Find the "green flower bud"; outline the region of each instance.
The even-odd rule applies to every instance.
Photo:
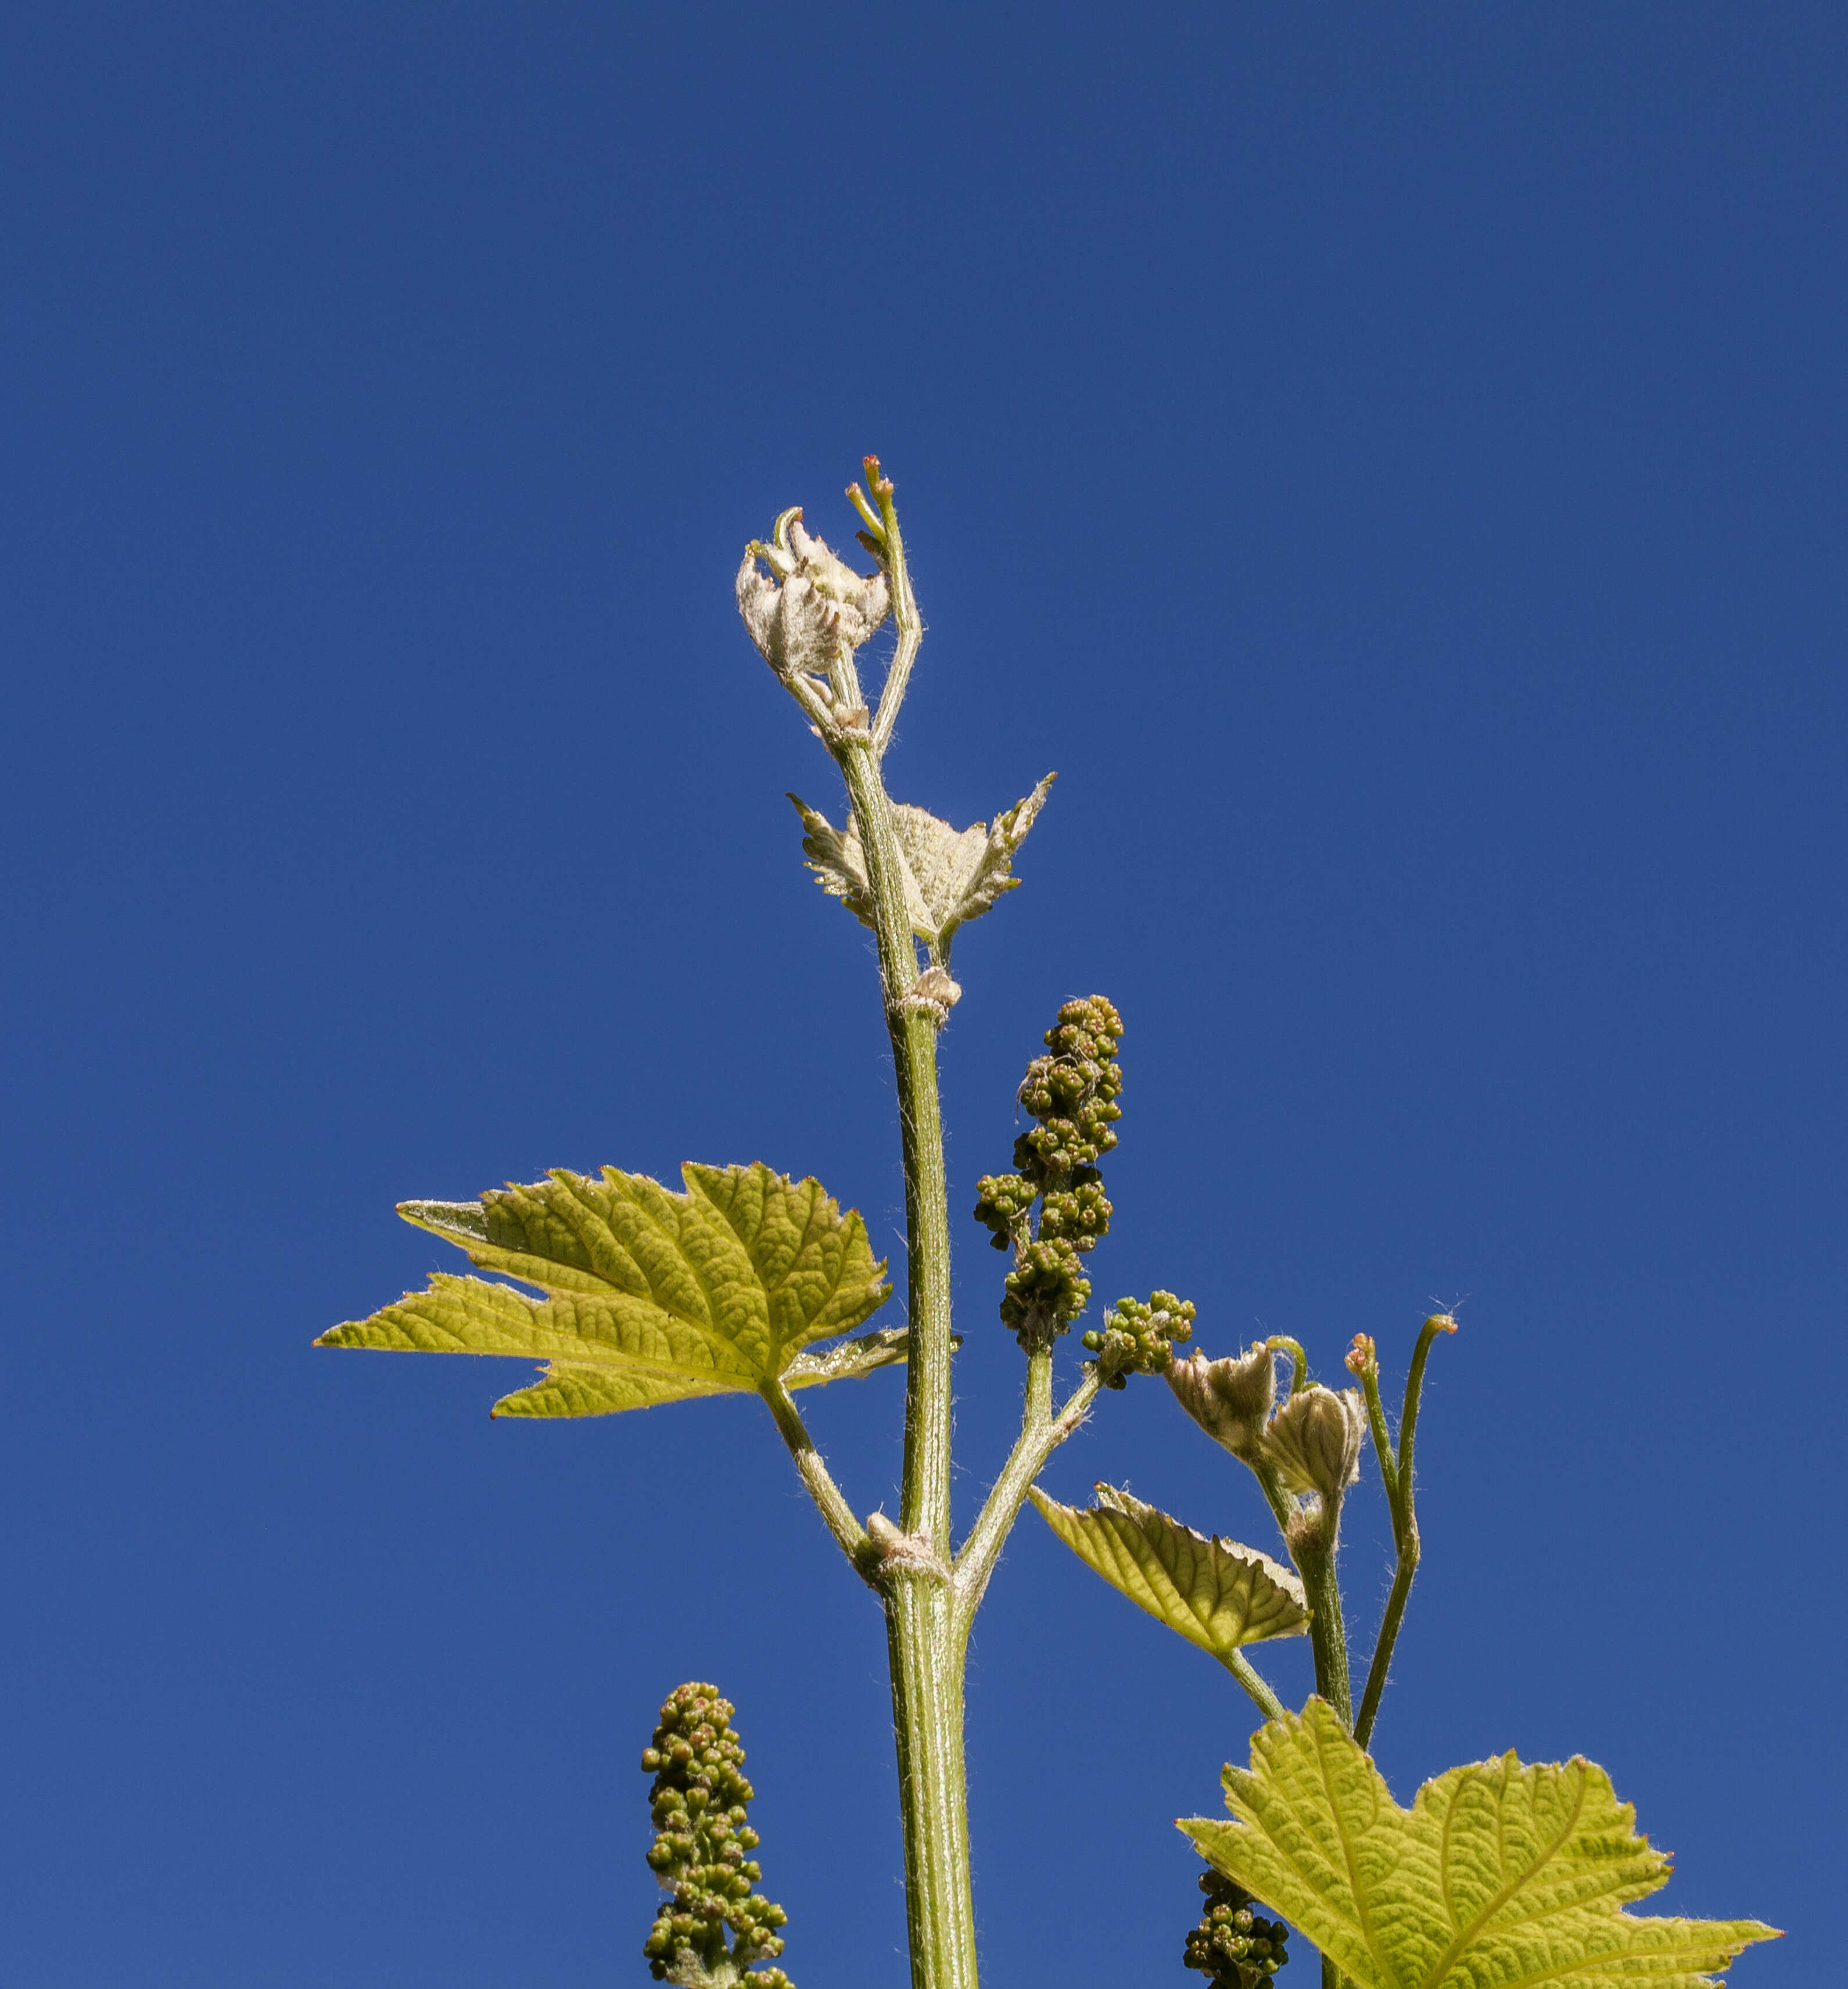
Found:
[[[1098,1183],[1092,1179],[1068,1190],[1047,1192],[1043,1200],[1040,1228],[1041,1238],[1065,1238],[1078,1252],[1088,1252],[1107,1231],[1113,1208]]]
[[[1202,1874],[1198,1882],[1208,1903],[1200,1923],[1187,1935],[1183,1955],[1185,1966],[1207,1974],[1217,1989],[1259,1989],[1288,1961],[1286,1926],[1251,1910],[1251,1896],[1234,1882],[1213,1871]]]
[[[1350,1389],[1338,1393],[1315,1384],[1295,1392],[1273,1417],[1263,1436],[1263,1452],[1292,1491],[1319,1493],[1325,1503],[1333,1506],[1359,1476],[1359,1460],[1368,1424],[1359,1391]]]
[[[1015,1270],[1006,1278],[1000,1314],[1004,1323],[1014,1330],[1024,1344],[1033,1344],[1062,1330],[1082,1312],[1091,1296],[1091,1283],[1081,1276],[1078,1254],[1069,1244],[1061,1241],[1031,1243],[1020,1252]]]
[[[1014,1228],[1030,1212],[1038,1189],[1020,1174],[983,1177],[978,1182],[978,1200],[973,1212],[976,1219],[990,1229],[993,1247],[1004,1250],[1013,1247]]]
[[[1094,1163],[1115,1145],[1122,1078],[1115,1058],[1123,1032],[1121,1018],[1107,999],[1095,996],[1065,1003],[1044,1039],[1049,1054],[1034,1059],[1019,1089],[1018,1103],[1037,1123],[1015,1140],[1013,1174],[984,1176],[979,1184],[975,1218],[989,1228],[994,1247],[1014,1251],[1016,1266],[1006,1281],[1000,1316],[1027,1348],[1044,1344],[1081,1313],[1091,1294],[1077,1261],[1106,1233],[1112,1211]]]
[[[1275,1402],[1274,1356],[1261,1343],[1242,1357],[1208,1360],[1203,1352],[1173,1364],[1166,1371],[1169,1384],[1182,1406],[1205,1432],[1247,1463],[1257,1462],[1264,1427]]]
[[[1104,1329],[1085,1333],[1081,1344],[1096,1355],[1100,1377],[1104,1386],[1120,1391],[1132,1373],[1151,1374],[1168,1371],[1173,1359],[1172,1343],[1190,1338],[1196,1306],[1166,1291],[1156,1291],[1146,1304],[1128,1297],[1120,1299],[1107,1318]]]
[[[752,1893],[761,1869],[742,1854],[758,1841],[744,1821],[754,1792],[741,1771],[745,1754],[730,1724],[733,1708],[711,1685],[694,1682],[679,1686],[664,1705],[653,1743],[642,1756],[644,1770],[655,1773],[649,1801],[658,1833],[646,1860],[672,1897],[662,1905],[642,1950],[653,1977],[690,1989],[713,1989],[714,1982],[748,1982],[753,1989],[792,1989],[780,1969],[748,1974],[746,1964],[780,1953],[784,1943],[773,1930],[786,1923],[783,1909]]]

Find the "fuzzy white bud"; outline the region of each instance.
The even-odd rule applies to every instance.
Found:
[[[770,544],[753,541],[747,548],[736,578],[736,596],[741,616],[756,647],[779,676],[787,679],[798,673],[824,679],[840,642],[855,650],[866,642],[887,617],[891,603],[885,573],[861,576],[832,551],[823,540],[807,533],[797,507],[778,517]]]

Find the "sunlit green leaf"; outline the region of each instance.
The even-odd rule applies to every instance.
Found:
[[[507,1408],[509,1414],[601,1414],[692,1395],[755,1388],[779,1375],[797,1385],[863,1371],[895,1357],[888,1335],[806,1360],[804,1347],[857,1327],[890,1295],[857,1212],[843,1213],[814,1180],[794,1181],[760,1164],[722,1169],[686,1165],[684,1194],[611,1167],[593,1178],[559,1171],[538,1184],[489,1193],[476,1203],[405,1203],[405,1218],[464,1247],[473,1264],[540,1287],[542,1299],[483,1279],[436,1273],[428,1289],[323,1335],[316,1344],[400,1350],[523,1355],[557,1363],[530,1406]]]
[[[1129,1494],[1099,1483],[1094,1509],[1082,1510],[1062,1506],[1034,1487],[1030,1496],[1055,1533],[1088,1565],[1144,1610],[1204,1650],[1221,1659],[1242,1645],[1305,1632],[1309,1615],[1301,1584],[1294,1573],[1260,1551],[1225,1540],[1203,1536]]]
[[[1712,1922],[1634,1916],[1623,1909],[1667,1882],[1670,1862],[1635,1831],[1633,1808],[1617,1801],[1606,1771],[1585,1760],[1522,1767],[1513,1754],[1450,1770],[1420,1788],[1410,1811],[1398,1808],[1375,1766],[1325,1702],[1312,1698],[1303,1713],[1271,1722],[1253,1738],[1251,1770],[1226,1769],[1227,1804],[1235,1821],[1194,1818],[1180,1825],[1209,1862],[1294,1925],[1361,1989],[1699,1989],[1748,1945],[1775,1936],[1775,1930],[1754,1921]]]

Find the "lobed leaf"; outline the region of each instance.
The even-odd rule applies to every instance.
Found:
[[[541,1183],[489,1193],[476,1203],[411,1202],[400,1206],[405,1218],[464,1247],[473,1264],[539,1287],[542,1299],[484,1279],[435,1273],[428,1289],[320,1336],[316,1345],[542,1357],[553,1363],[543,1381],[499,1405],[506,1414],[594,1415],[732,1389],[753,1389],[780,1375],[798,1386],[862,1372],[902,1357],[888,1333],[811,1357],[803,1348],[860,1325],[890,1294],[857,1212],[843,1214],[815,1181],[794,1181],[760,1164],[721,1169],[687,1164],[683,1194],[612,1167],[591,1178],[558,1170]]]
[[[953,926],[980,915],[1004,893],[1017,887],[1020,880],[1011,875],[1011,861],[1044,805],[1055,774],[1048,773],[1028,795],[1000,815],[987,829],[984,848],[963,883],[955,909],[943,934],[946,939]]]
[[[1635,1831],[1633,1808],[1618,1801],[1606,1771],[1583,1760],[1525,1767],[1512,1755],[1454,1769],[1422,1787],[1409,1811],[1398,1808],[1375,1766],[1325,1701],[1312,1698],[1303,1713],[1271,1722],[1253,1738],[1251,1768],[1224,1772],[1231,1823],[1199,1818],[1179,1824],[1210,1863],[1291,1922],[1361,1989],[1699,1989],[1747,1946],[1777,1935],[1756,1921],[1712,1922],[1634,1916],[1623,1908],[1666,1883],[1670,1862]]]
[[[1010,862],[1043,806],[1054,776],[1048,774],[1027,797],[988,824],[979,822],[960,832],[922,808],[895,803],[892,812],[909,919],[916,934],[936,947],[946,944],[960,925],[980,915],[1020,880],[1011,876]],[[859,828],[852,815],[839,830],[793,793],[789,797],[803,822],[804,856],[824,889],[841,899],[863,923],[872,924],[872,896]]]
[[[787,796],[797,811],[805,831],[802,845],[807,861],[825,892],[840,899],[860,921],[871,928],[874,922],[872,892],[857,824],[851,812],[844,829],[836,829],[825,818],[793,793]]]
[[[1101,1483],[1095,1487],[1096,1506],[1088,1511],[1067,1507],[1032,1487],[1029,1495],[1054,1533],[1089,1567],[1148,1613],[1220,1660],[1243,1645],[1305,1632],[1310,1616],[1302,1585],[1295,1574],[1261,1552],[1224,1539],[1204,1536],[1128,1494]]]

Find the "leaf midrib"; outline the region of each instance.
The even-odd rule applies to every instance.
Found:
[[[1581,1770],[1569,1821],[1548,1845],[1542,1855],[1491,1896],[1467,1926],[1458,1924],[1455,1936],[1427,1977],[1422,1989],[1437,1989],[1494,1914],[1546,1866],[1575,1829],[1585,1804],[1587,1778]],[[1440,1884],[1449,1870],[1451,1824],[1458,1805],[1454,1798],[1446,1809],[1441,1842]],[[1506,1764],[1503,1764],[1503,1793],[1496,1810],[1498,1837],[1502,1832],[1508,1793]],[[1584,1902],[1577,1900],[1565,1909],[1553,1909],[1532,1916],[1523,1923],[1531,1925],[1551,1916],[1552,1913],[1583,1906]]]

